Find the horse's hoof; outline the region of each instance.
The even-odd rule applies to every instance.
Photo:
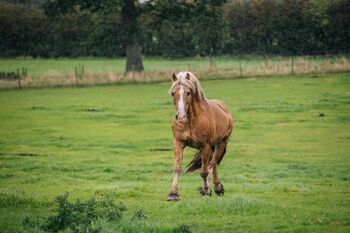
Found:
[[[223,196],[224,194],[224,188],[222,184],[221,183],[216,186],[214,188],[215,193],[219,196]]]
[[[201,188],[200,190],[200,194],[203,196],[211,196],[212,192],[210,188],[209,188],[206,190],[205,188]]]
[[[179,201],[180,200],[179,195],[180,194],[176,193],[171,192],[168,194],[167,201]]]

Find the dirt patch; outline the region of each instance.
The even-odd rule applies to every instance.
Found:
[[[153,148],[149,149],[149,151],[171,151],[174,149],[168,148]]]
[[[100,110],[93,108],[86,108],[88,109],[83,109],[83,111],[88,112],[97,112]]]
[[[20,156],[24,157],[29,156],[27,157],[39,156],[39,154],[31,153],[4,153],[0,152],[0,156],[10,155],[13,156]]]

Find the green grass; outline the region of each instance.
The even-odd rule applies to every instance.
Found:
[[[28,69],[28,73],[30,76],[37,77],[53,75],[74,75],[74,67],[78,67],[80,65],[84,65],[85,71],[92,73],[124,72],[126,62],[124,58],[115,58],[111,59],[105,58],[81,58],[71,59],[67,58],[51,59],[19,59],[0,59],[0,71],[13,72],[24,67]],[[208,68],[210,65],[208,58],[194,57],[196,58],[176,59],[152,58],[146,58],[143,60],[145,69],[146,72],[176,70],[191,70],[195,69]],[[241,59],[241,64],[243,68],[252,68],[261,65],[265,65],[266,62],[271,65],[290,63],[290,57],[282,57],[278,56],[272,57],[250,56],[243,56]],[[239,69],[239,57],[216,57],[214,59],[217,69]],[[341,56],[325,57],[310,57],[304,56],[302,59],[318,64],[327,60],[336,63]]]
[[[202,184],[199,173],[187,174],[182,173],[180,177],[180,192],[182,200],[176,203],[165,201],[170,188],[172,177],[172,152],[153,150],[159,148],[172,148],[172,136],[170,125],[174,110],[167,92],[171,83],[143,84],[131,84],[78,88],[58,88],[11,90],[0,90],[0,232],[18,232],[24,219],[28,216],[33,218],[46,217],[53,214],[55,197],[68,191],[72,200],[79,198],[84,200],[102,193],[114,193],[115,202],[122,201],[127,208],[124,219],[131,219],[139,209],[148,217],[137,223],[120,222],[126,231],[144,231],[148,229],[169,232],[173,228],[183,224],[190,227],[193,232],[350,232],[350,73],[317,76],[303,76],[232,80],[203,81],[202,85],[208,97],[223,99],[232,110],[236,125],[224,159],[218,171],[226,190],[224,197],[201,197],[196,189]],[[192,158],[193,150],[187,148],[185,152],[184,165]]]
[[[58,73],[70,74],[74,74],[74,67],[76,67],[80,64],[84,65],[85,69],[89,72],[95,73],[106,72],[124,72],[126,62],[124,58],[102,59],[94,58],[67,59],[63,58],[61,59],[2,59],[0,63],[0,71],[14,71],[19,68],[24,67],[28,69],[30,74],[35,77]],[[144,61],[145,71],[155,71],[168,70],[169,68],[181,70],[205,67],[209,66],[209,60],[206,58],[171,59],[158,58],[146,58]],[[238,66],[238,58],[230,58],[220,57],[215,59],[217,65],[222,68],[233,66]],[[264,60],[258,57],[254,57],[244,63],[251,66],[260,64],[264,62]]]

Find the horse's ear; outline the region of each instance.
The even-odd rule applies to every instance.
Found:
[[[188,81],[190,78],[190,74],[188,73],[187,72],[185,77]]]
[[[173,83],[174,82],[178,80],[178,79],[175,73],[173,73],[172,78]]]

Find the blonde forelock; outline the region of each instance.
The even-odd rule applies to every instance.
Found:
[[[177,80],[173,82],[171,87],[169,91],[170,94],[176,86],[179,85],[183,85],[190,89],[195,95],[198,101],[204,101],[206,102],[207,100],[204,93],[203,89],[202,89],[199,81],[195,75],[191,72],[184,71],[180,72],[176,75],[177,79]],[[190,76],[190,78],[188,79],[186,78],[187,72]]]

